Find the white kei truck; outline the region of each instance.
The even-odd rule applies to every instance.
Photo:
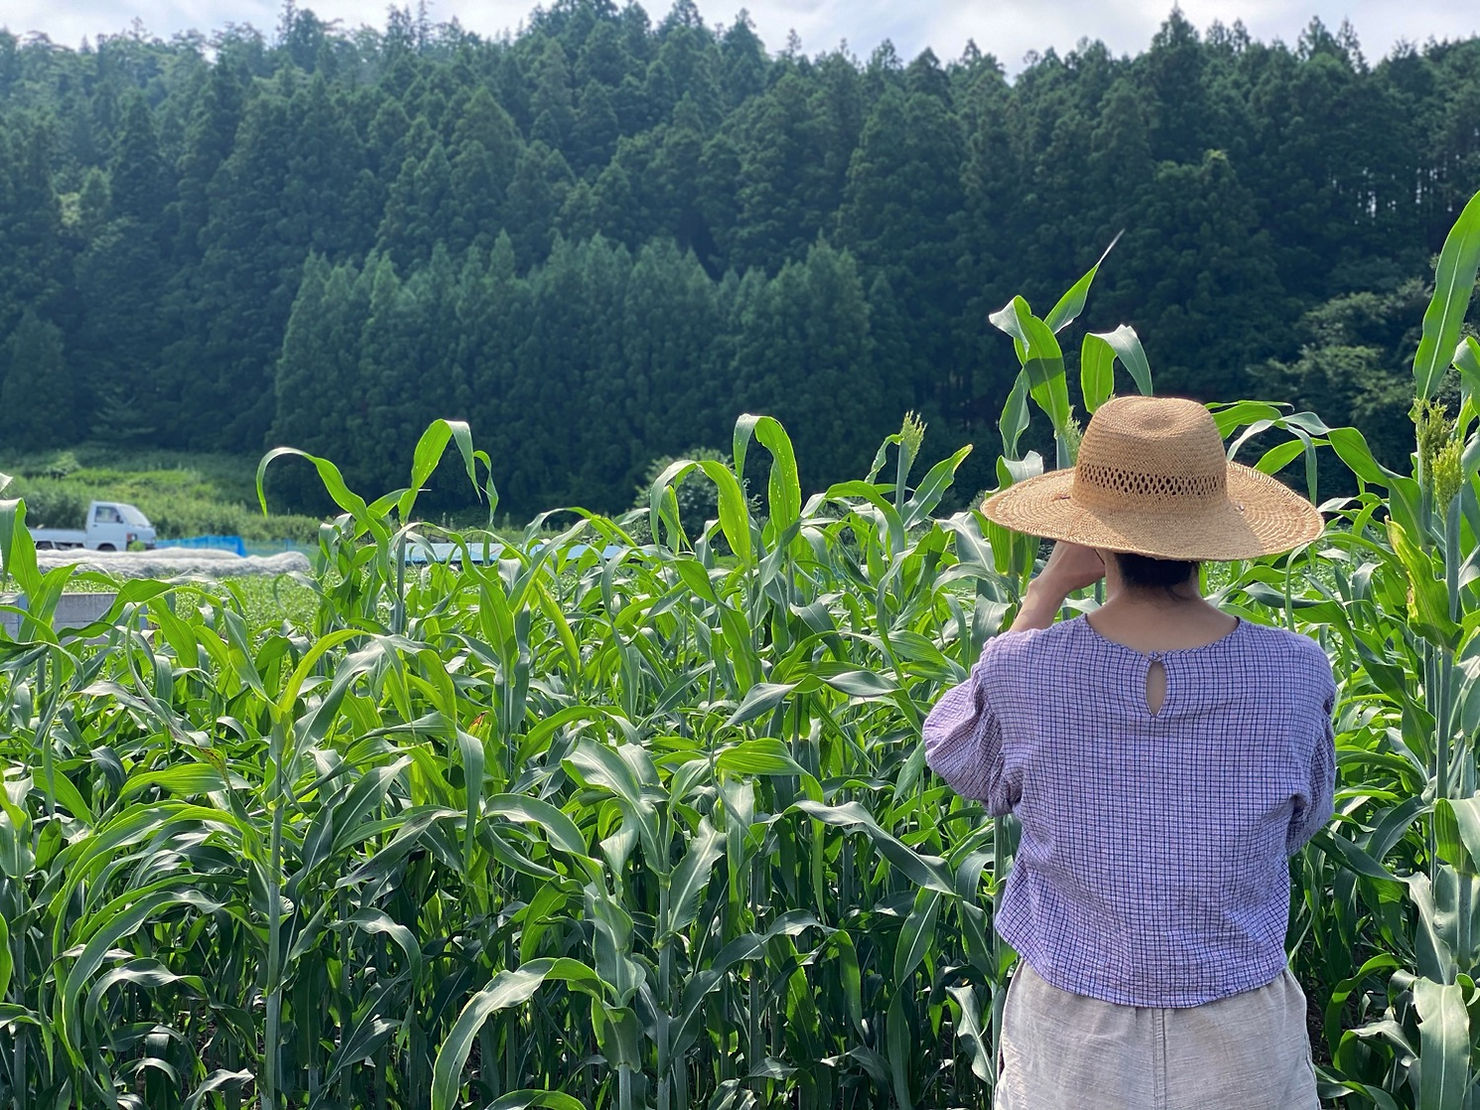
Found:
[[[29,529],[37,550],[81,548],[102,552],[126,552],[135,542],[147,549],[154,549],[156,541],[156,530],[142,512],[131,504],[107,501],[93,501],[88,508],[84,529],[74,530],[39,527]]]

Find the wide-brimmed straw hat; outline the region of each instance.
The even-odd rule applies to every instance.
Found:
[[[986,499],[981,510],[989,519],[1015,531],[1099,548],[1169,559],[1215,561],[1250,558],[1286,551],[1318,537],[1324,524],[1317,508],[1274,478],[1252,468],[1227,461],[1221,436],[1210,412],[1203,405],[1184,399],[1129,396],[1109,400],[1095,412],[1082,438],[1075,467],[1029,478]]]

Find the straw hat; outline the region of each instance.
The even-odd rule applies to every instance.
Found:
[[[1030,478],[988,498],[981,509],[989,519],[1016,531],[1111,550],[1171,559],[1214,561],[1250,558],[1289,550],[1321,535],[1323,520],[1314,505],[1267,474],[1226,460],[1223,442],[1210,411],[1192,400],[1129,396],[1111,399],[1095,412],[1084,434],[1075,467]]]

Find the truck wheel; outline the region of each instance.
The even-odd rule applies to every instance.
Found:
[[[97,549],[100,552],[114,552],[116,549],[114,545],[110,544],[100,544]]]

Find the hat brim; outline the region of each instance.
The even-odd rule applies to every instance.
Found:
[[[1072,498],[1073,469],[1064,469],[1027,479],[987,498],[980,509],[988,519],[1015,531],[1092,547],[1168,559],[1214,561],[1254,558],[1286,551],[1318,538],[1325,525],[1316,507],[1273,477],[1241,464],[1228,463],[1226,497],[1190,508],[1143,510],[1096,510],[1081,505]]]

